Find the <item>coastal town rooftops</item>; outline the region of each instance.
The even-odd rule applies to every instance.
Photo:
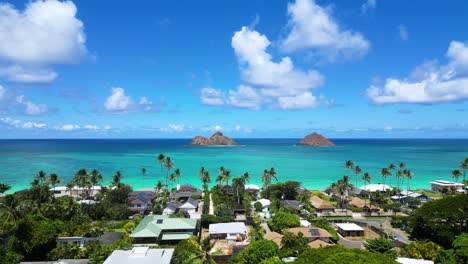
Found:
[[[186,202],[178,207],[180,209],[194,209],[198,208],[198,202],[194,199],[190,197]]]
[[[56,186],[52,188],[50,188],[50,191],[59,191],[61,192],[70,191],[67,186]],[[73,191],[77,191],[88,190],[88,187],[81,187],[75,186],[71,189]],[[89,189],[94,191],[101,190],[101,186],[93,186]]]
[[[111,255],[104,261],[104,264],[125,264],[129,263],[136,264],[150,264],[154,263],[163,264],[170,264],[174,250],[175,249],[149,249],[149,247],[135,247],[131,250],[117,250],[113,251]]]
[[[302,203],[300,201],[294,200],[282,200],[282,204],[286,207],[287,207],[297,210],[301,208],[302,207]]]
[[[437,180],[429,183],[431,183],[431,184],[447,187],[455,186],[457,187],[461,187],[465,186],[461,183],[453,182],[442,180]]]
[[[210,235],[223,234],[229,234],[227,233],[236,234],[246,234],[247,230],[245,224],[242,222],[229,222],[231,223],[226,223],[210,224],[209,227],[209,233]]]
[[[317,196],[313,196],[310,198],[310,202],[313,208],[314,207],[316,209],[335,209],[335,206]]]
[[[283,235],[276,232],[272,232],[265,234],[263,237],[264,239],[272,241],[278,245],[280,247],[281,247],[281,243],[283,236]]]
[[[380,192],[384,190],[390,190],[393,188],[389,186],[384,184],[369,184],[365,186],[362,186],[359,188],[368,192],[374,192],[378,191]]]
[[[341,230],[346,231],[364,231],[364,229],[358,225],[353,223],[338,223],[336,224]]]
[[[326,230],[321,228],[315,227],[297,227],[295,228],[289,228],[288,231],[294,233],[296,236],[298,233],[302,233],[305,238],[329,238],[333,236]]]
[[[163,230],[195,230],[197,223],[197,219],[177,218],[169,218],[168,216],[158,215],[147,215],[133,231],[130,236],[135,238],[140,237],[158,237]]]
[[[271,202],[269,199],[265,199],[263,198],[256,201],[257,202],[258,202],[262,204],[262,207],[270,206]]]

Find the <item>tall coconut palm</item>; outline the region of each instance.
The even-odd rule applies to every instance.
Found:
[[[167,172],[166,175],[166,186],[167,184],[167,183],[169,175],[170,170],[174,167],[174,164],[172,158],[171,158],[167,156],[166,156],[164,160],[164,166]]]
[[[42,192],[44,184],[47,182],[48,178],[47,173],[41,170],[38,173],[35,177],[32,183],[33,186],[38,186],[39,188],[39,199],[42,204],[43,197]]]
[[[174,173],[176,177],[177,183],[178,184],[179,184],[180,176],[181,178],[182,174],[180,170],[181,169],[176,168],[178,169],[175,169]]]
[[[171,189],[172,189],[173,183],[176,182],[177,177],[175,173],[171,173],[169,177],[169,184]]]
[[[80,169],[80,170],[76,172],[73,178],[73,182],[78,186],[81,191],[81,195],[83,198],[87,198],[86,196],[90,193],[85,193],[85,188],[89,188],[90,183],[89,181],[89,177],[88,173],[86,169]]]
[[[203,188],[206,193],[208,190],[208,183],[212,182],[211,181],[211,178],[209,172],[204,169],[206,168],[202,167],[201,168],[199,174],[198,172],[198,177],[201,179]]]
[[[468,158],[466,158],[461,162],[460,167],[463,171],[463,182],[467,181],[466,180],[466,170],[468,170]]]
[[[270,194],[270,190],[271,182],[274,178],[277,182],[278,180],[276,176],[276,172],[274,168],[269,169],[271,170],[267,170],[265,169],[262,175],[262,178],[263,186],[267,192],[267,196],[268,198]]]
[[[345,162],[345,166],[344,164],[345,168],[346,168],[350,170],[352,170],[354,167],[354,162],[352,160],[348,160]]]
[[[239,206],[240,202],[240,198],[245,189],[245,182],[243,177],[234,177],[232,181],[232,186],[236,191],[237,203]]]
[[[163,188],[164,187],[164,183],[160,180],[159,180],[156,185],[155,190],[156,188],[156,193],[159,194]]]
[[[392,175],[393,177],[392,173],[394,169],[395,171],[396,167],[395,165],[391,163],[390,165],[389,163],[388,169],[390,173],[389,178],[390,178],[389,181],[389,185],[391,188],[392,184]]]
[[[366,171],[363,175],[362,179],[364,182],[365,188],[367,191],[367,184],[370,184],[372,182],[372,178],[370,174],[367,172]]]
[[[90,172],[89,180],[91,188],[90,191],[90,196],[93,197],[94,197],[93,192],[95,186],[101,186],[101,182],[103,181],[103,176],[98,170],[94,169],[93,169],[91,173]]]
[[[388,168],[382,168],[381,170],[381,174],[383,182],[382,191],[383,193],[385,190],[385,186],[386,178],[390,176],[391,176],[391,174]]]
[[[142,177],[142,188],[144,188],[144,178],[146,174],[147,171],[146,168],[142,167],[141,169]]]
[[[1,223],[0,229],[3,230],[9,230],[7,229],[16,227],[17,220],[21,219],[23,215],[22,212],[22,207],[20,204],[20,200],[17,199],[16,196],[12,195],[6,195],[2,203],[0,203],[0,225]]]
[[[244,181],[244,183],[251,181],[250,180],[250,176],[248,172],[245,172],[242,177]]]
[[[165,161],[166,158],[165,155],[161,154],[159,154],[156,159],[158,160],[156,161],[160,164],[161,168],[161,173],[163,170],[163,168]]]
[[[452,179],[453,177],[456,181],[457,183],[458,181],[458,180],[462,175],[461,171],[457,169],[455,170],[453,170],[452,173]]]
[[[406,169],[402,170],[398,170],[396,174],[397,180],[397,188],[399,200],[400,203],[401,193],[401,187],[403,184],[403,180],[405,176],[406,178]]]
[[[356,186],[355,184],[356,188],[358,186],[358,182],[359,176],[362,172],[362,168],[361,170],[360,166],[355,166],[353,170],[353,173],[355,174],[356,182]]]
[[[112,179],[111,186],[116,188],[119,189],[120,189],[122,185],[121,180],[123,177],[122,173],[119,171],[117,171],[113,177]]]
[[[57,184],[61,183],[62,181],[57,174],[53,173],[50,176],[50,180],[49,178],[50,184],[51,184],[54,191],[55,193],[55,188]],[[52,195],[52,197],[55,201],[55,195]]]
[[[410,181],[414,176],[414,175],[411,170],[407,169],[406,168],[405,175],[405,176],[407,180],[407,193],[409,192],[410,188]]]
[[[72,196],[72,192],[75,186],[75,184],[73,180],[72,180],[68,182],[66,186],[68,191],[70,192],[70,196]]]

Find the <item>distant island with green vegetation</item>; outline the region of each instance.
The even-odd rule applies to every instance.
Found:
[[[468,201],[466,173],[468,169],[468,157],[461,161],[460,167],[452,171],[453,182],[443,180],[432,182],[432,190],[413,190],[410,186],[414,175],[404,162],[383,167],[379,176],[372,176],[351,160],[343,163],[344,177],[323,190],[313,190],[302,187],[300,182],[292,180],[279,183],[276,168],[265,169],[261,175],[262,186],[248,184],[252,176],[247,172],[242,175],[233,175],[227,167],[220,167],[217,175],[212,175],[202,166],[197,173],[202,189],[183,183],[184,175],[171,157],[160,153],[154,160],[160,167],[159,179],[153,187],[136,190],[121,181],[125,176],[117,170],[109,185],[103,184],[103,175],[97,170],[79,169],[70,182],[63,182],[59,175],[40,171],[32,179],[30,188],[4,195],[11,186],[0,182],[0,263],[19,263],[23,261],[60,261],[64,263],[71,259],[78,259],[84,263],[113,263],[117,259],[129,261],[136,257],[149,258],[156,263],[190,264],[197,263],[405,263],[419,259],[445,264],[466,263],[468,246]],[[389,186],[392,176],[396,181],[396,186]],[[142,180],[147,172],[146,168],[141,168]],[[364,181],[364,186],[356,186],[360,180]],[[382,183],[373,183],[376,178]]]

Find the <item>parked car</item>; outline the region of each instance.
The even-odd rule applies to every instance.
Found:
[[[398,237],[396,235],[392,235],[391,234],[390,239],[394,241],[398,241]]]

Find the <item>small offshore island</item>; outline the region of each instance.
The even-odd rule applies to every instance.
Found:
[[[298,144],[300,146],[312,146],[316,147],[329,146],[335,146],[335,144],[320,134],[314,132],[304,137]]]
[[[224,134],[218,131],[213,134],[210,138],[208,138],[201,136],[197,136],[191,140],[190,145],[193,146],[239,146],[239,144],[229,137],[222,135]]]

